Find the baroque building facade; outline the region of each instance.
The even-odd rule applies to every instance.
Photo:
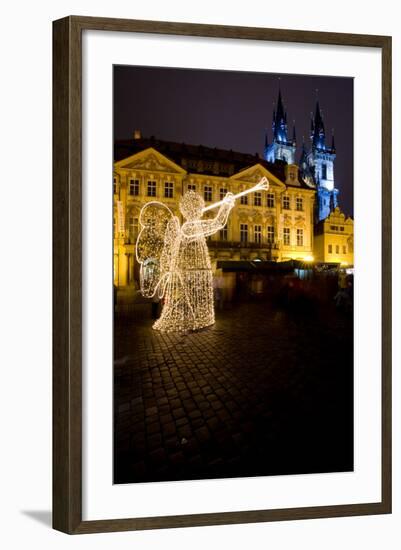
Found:
[[[238,200],[224,229],[209,239],[209,248],[212,261],[216,266],[217,260],[262,260],[284,261],[290,259],[312,260],[313,254],[313,226],[315,191],[309,188],[299,179],[297,165],[276,164],[271,166],[264,160],[251,155],[164,142],[149,144],[147,140],[135,140],[140,150],[115,162],[114,167],[114,281],[117,286],[126,286],[134,283],[138,276],[135,258],[135,245],[139,230],[139,213],[145,203],[154,200],[162,201],[181,219],[178,204],[185,190],[194,190],[202,195],[207,205],[221,200],[228,191],[235,194],[255,185],[264,175],[268,178],[270,186],[268,191],[253,193]],[[179,164],[170,157],[185,154]]]
[[[321,223],[338,207],[337,196],[338,192],[334,185],[334,161],[335,157],[334,138],[330,148],[326,147],[323,121],[318,103],[311,128],[311,147],[308,152],[303,144],[299,165],[295,162],[296,145],[295,126],[292,133],[292,139],[288,139],[287,117],[279,90],[277,106],[273,113],[272,142],[265,141],[264,157],[237,152],[141,137],[137,130],[132,139],[115,142],[113,183],[114,211],[114,283],[118,288],[134,286],[138,280],[138,266],[135,257],[135,245],[139,230],[139,212],[146,202],[157,200],[165,203],[182,222],[178,206],[181,197],[188,190],[193,190],[202,195],[207,205],[222,199],[227,192],[238,193],[255,185],[263,176],[267,177],[270,186],[268,191],[252,193],[237,200],[225,228],[207,240],[213,267],[216,268],[218,261],[269,261],[282,262],[288,260],[335,262],[353,264],[353,254],[349,245],[344,259],[342,255],[344,245],[341,241],[338,254],[329,254],[327,237],[322,240],[321,235],[331,231],[330,226],[340,226],[340,222]],[[342,236],[350,238],[348,221],[343,222],[347,230]]]
[[[352,218],[346,216],[338,206],[327,216],[327,218],[319,222],[315,227],[314,250],[315,261],[325,263],[338,263],[343,266],[353,266],[354,260],[354,223]]]

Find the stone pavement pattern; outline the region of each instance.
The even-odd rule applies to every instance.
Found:
[[[291,315],[262,302],[235,305],[232,309],[220,313],[214,326],[198,332],[184,334],[162,333],[152,330],[150,319],[118,321],[115,327],[114,412],[115,428],[114,481],[118,483],[169,480],[342,471],[353,470],[353,408],[352,323],[331,310],[325,314]]]

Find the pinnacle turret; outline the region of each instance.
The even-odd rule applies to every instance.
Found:
[[[272,133],[272,142],[269,146],[265,138],[265,157],[268,161],[273,162],[277,160],[282,160],[290,164],[294,163],[295,157],[296,141],[295,126],[294,126],[291,139],[289,138],[288,133],[287,117],[280,86],[278,92],[277,104],[273,108]]]

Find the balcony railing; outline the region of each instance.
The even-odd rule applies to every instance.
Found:
[[[261,242],[261,243],[250,241],[242,242],[238,241],[218,240],[214,240],[208,239],[207,244],[209,248],[214,249],[218,248],[221,249],[255,249],[272,250],[276,250],[280,249],[280,241],[268,242]],[[130,234],[126,234],[125,239],[125,244],[136,244],[137,236]]]
[[[234,248],[239,249],[243,248],[254,249],[264,249],[266,250],[279,249],[279,242],[268,243],[264,242],[259,243],[250,241],[244,242],[235,241],[213,240],[208,240],[207,243],[209,248],[223,248],[227,249]]]

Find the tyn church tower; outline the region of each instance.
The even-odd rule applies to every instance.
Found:
[[[308,177],[312,172],[317,191],[317,221],[325,219],[338,205],[338,189],[335,188],[334,173],[334,161],[336,157],[336,152],[333,134],[332,139],[331,146],[326,145],[326,137],[324,124],[321,109],[317,100],[316,106],[315,115],[311,117],[311,130],[310,134],[311,144],[311,149],[308,154],[303,148],[300,164],[301,171]]]
[[[273,135],[272,142],[268,144],[268,136],[266,132],[265,141],[265,159],[269,162],[273,163],[277,160],[281,160],[289,164],[295,164],[296,141],[295,126],[294,124],[293,129],[292,140],[288,139],[287,113],[285,112],[280,89],[279,89],[277,105],[277,108],[273,110],[272,131]]]

